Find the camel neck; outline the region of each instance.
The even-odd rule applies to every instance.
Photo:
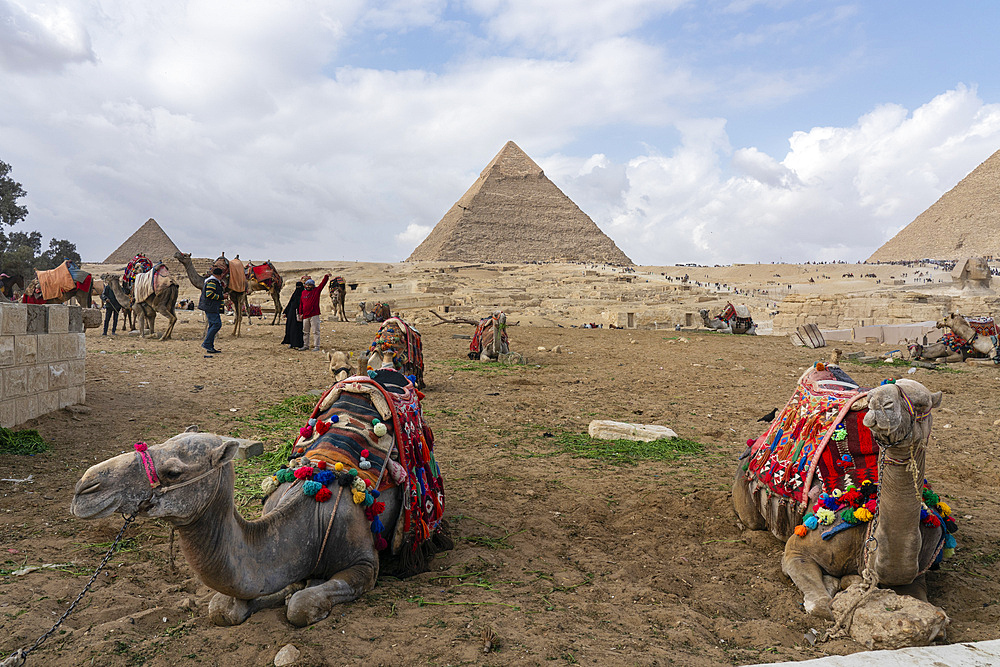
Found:
[[[284,522],[285,529],[279,529],[276,519],[284,516],[306,497],[299,495],[288,504],[259,520],[249,522],[242,518],[233,502],[234,474],[232,466],[222,471],[222,479],[203,513],[191,524],[177,527],[183,551],[189,563],[206,585],[227,595],[242,599],[254,598],[278,591],[290,581],[297,581],[308,577],[316,556],[307,549],[288,549],[288,521]]]
[[[922,447],[904,451],[899,447],[893,447],[894,452],[886,451],[884,457],[892,460],[881,467],[879,482],[878,518],[874,533],[877,543],[875,554],[875,569],[879,582],[888,585],[910,584],[920,571],[919,559],[922,540],[920,530],[925,454]]]

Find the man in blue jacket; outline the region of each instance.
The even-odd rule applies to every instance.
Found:
[[[205,312],[208,325],[205,338],[201,346],[210,354],[216,354],[221,352],[214,347],[215,336],[221,328],[221,315],[224,296],[224,288],[221,281],[222,269],[214,268],[211,275],[206,278],[199,301],[199,309]]]

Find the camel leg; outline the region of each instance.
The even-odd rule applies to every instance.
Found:
[[[322,584],[309,587],[292,595],[287,608],[287,620],[299,628],[321,621],[329,615],[334,605],[354,600],[374,588],[378,569],[370,561],[354,565],[339,572]]]
[[[922,601],[927,602],[926,575],[920,575],[909,584],[897,586],[889,586],[893,591],[900,595],[908,595]]]
[[[244,600],[218,593],[211,599],[209,606],[209,617],[212,623],[217,626],[228,627],[242,624],[254,613],[262,609],[273,608],[284,605],[287,597],[304,588],[304,583],[296,582],[275,593],[250,600]]]
[[[805,597],[803,602],[806,613],[833,621],[832,608],[832,598],[826,586],[822,569],[813,559],[799,550],[798,546],[793,541],[802,539],[794,534],[786,545],[782,561],[782,571],[789,576]]]
[[[171,336],[174,326],[177,320],[177,318],[175,314],[168,311],[163,313],[168,320],[168,324],[163,334],[160,338],[161,341],[168,340]]]
[[[748,530],[766,530],[767,526],[758,506],[748,488],[746,475],[741,466],[738,466],[732,489],[732,497],[735,511],[740,521]]]
[[[274,316],[272,320],[272,326],[279,322],[282,309],[280,300],[280,296],[276,290],[273,290],[271,293],[272,299],[274,303]]]

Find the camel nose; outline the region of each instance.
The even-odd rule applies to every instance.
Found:
[[[86,476],[80,479],[75,486],[74,493],[76,495],[82,495],[92,493],[98,490],[100,483],[97,479],[87,479]]]

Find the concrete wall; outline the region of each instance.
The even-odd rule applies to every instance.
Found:
[[[82,309],[77,306],[55,305],[31,305],[15,303],[0,303],[0,426],[10,428],[49,412],[85,401],[85,367],[86,349]]]

